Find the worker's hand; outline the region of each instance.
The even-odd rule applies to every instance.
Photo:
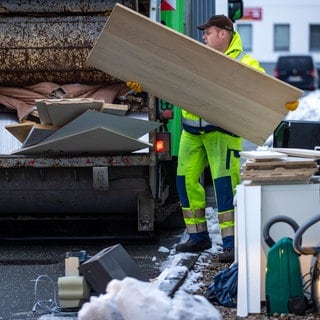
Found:
[[[293,111],[297,109],[295,108],[297,108],[299,104],[299,100],[298,100],[291,102],[287,102],[285,105],[286,109],[290,111]]]
[[[140,83],[136,81],[127,81],[126,83],[127,87],[136,92],[139,93],[142,91],[142,87]]]

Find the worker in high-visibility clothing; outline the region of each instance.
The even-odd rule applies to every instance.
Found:
[[[176,182],[186,228],[189,238],[187,242],[176,245],[176,252],[199,252],[210,249],[212,245],[207,226],[207,221],[205,213],[206,203],[205,190],[200,182],[200,178],[206,166],[209,165],[215,192],[219,223],[222,239],[223,252],[219,253],[219,262],[234,262],[234,209],[233,200],[236,186],[240,183],[240,152],[242,148],[242,138],[217,126],[213,123],[209,123],[203,119],[182,109],[182,120],[183,128],[180,142]],[[232,20],[223,15],[214,15],[204,24],[197,27],[204,31],[203,38],[205,44],[260,71],[264,72],[258,61],[243,51],[240,35],[234,28]]]

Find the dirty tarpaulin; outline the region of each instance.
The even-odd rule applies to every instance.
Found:
[[[107,103],[112,103],[117,98],[126,93],[129,89],[127,88],[125,83],[121,83],[106,85],[101,85],[71,84],[62,85],[51,82],[42,82],[37,84],[20,88],[16,87],[12,87],[0,86],[0,104],[8,108],[16,110],[19,122],[21,122],[28,114],[34,110],[35,106],[35,99],[47,99],[52,92],[58,88],[61,88],[66,93],[74,98],[92,98],[98,100],[103,100]]]
[[[235,301],[237,293],[238,271],[238,263],[234,263],[228,268],[221,271],[214,276],[214,281],[211,283],[206,292],[206,298],[213,304],[221,305],[227,307],[235,307],[236,305]]]

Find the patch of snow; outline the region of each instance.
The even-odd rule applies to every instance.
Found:
[[[98,297],[91,297],[89,302],[85,303],[78,314],[78,320],[172,320],[183,320],[187,319],[194,320],[222,320],[222,317],[218,310],[202,296],[188,294],[184,292],[180,292],[172,299],[169,297],[154,284],[140,281],[133,278],[127,277],[122,280],[113,279],[107,286],[106,294],[101,295]]]

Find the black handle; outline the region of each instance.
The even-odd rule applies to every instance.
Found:
[[[299,226],[294,219],[291,218],[287,216],[282,215],[278,215],[271,219],[269,221],[265,226],[263,230],[263,236],[266,243],[270,248],[275,244],[275,242],[271,237],[269,231],[270,233],[271,226],[278,222],[284,222],[288,224],[292,227],[295,232],[298,230]]]
[[[301,226],[299,228],[297,231],[293,240],[293,244],[294,250],[300,254],[307,255],[317,255],[320,251],[320,247],[304,247],[304,248],[301,246],[302,242],[302,236],[305,231],[311,226],[316,223],[320,221],[320,214],[319,214],[315,216],[314,216]]]

